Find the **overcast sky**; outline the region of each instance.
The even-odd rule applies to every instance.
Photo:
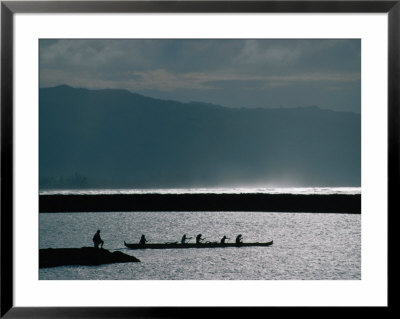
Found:
[[[262,107],[266,108],[307,106],[314,105],[328,109],[344,111],[361,112],[361,40],[216,40],[40,40],[40,87],[48,87],[64,84],[91,89],[114,88],[125,89],[148,96],[181,101],[199,101],[233,107]]]

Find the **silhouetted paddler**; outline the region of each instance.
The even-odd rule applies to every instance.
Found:
[[[185,241],[193,238],[191,237],[187,237],[187,236],[185,233],[182,237],[181,242],[181,244],[185,244],[187,242]]]
[[[141,238],[139,242],[139,244],[143,245],[147,244],[145,243],[148,242],[145,236],[145,235],[142,234]]]
[[[242,236],[240,233],[236,238],[236,244],[242,244],[243,243],[242,240]]]
[[[223,244],[225,244],[225,240],[227,239],[231,239],[229,238],[225,237],[227,236],[222,236],[224,237],[222,238],[220,243]]]
[[[201,238],[202,234],[198,234],[196,237],[196,244],[200,244],[205,238]]]

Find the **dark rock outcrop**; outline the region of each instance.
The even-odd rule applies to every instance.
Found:
[[[133,256],[127,255],[119,251],[111,252],[105,249],[98,249],[91,247],[83,247],[81,248],[59,248],[55,249],[51,248],[39,250],[39,268],[54,267],[68,265],[97,265],[114,263],[140,262],[140,260]]]

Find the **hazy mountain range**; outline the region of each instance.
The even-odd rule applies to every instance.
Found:
[[[150,98],[124,90],[95,90],[79,89],[66,86],[40,88],[40,118],[39,163],[41,188],[128,187],[136,188],[230,186],[361,186],[361,114],[347,112],[337,112],[311,107],[264,109],[232,108],[202,103],[188,103]]]

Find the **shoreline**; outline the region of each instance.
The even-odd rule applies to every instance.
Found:
[[[211,194],[152,194],[122,194],[100,195],[39,195],[39,213],[76,212],[106,212],[147,211],[249,211],[282,212],[327,213],[361,214],[361,195],[332,194],[328,195],[280,194]]]

